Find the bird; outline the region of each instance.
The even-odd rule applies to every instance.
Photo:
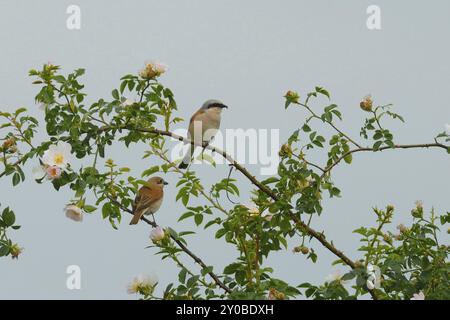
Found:
[[[129,224],[132,225],[137,224],[143,215],[147,215],[151,214],[155,223],[154,213],[158,211],[163,201],[164,193],[164,186],[168,184],[163,178],[155,176],[148,179],[146,183],[139,189],[133,205],[133,217]]]
[[[203,103],[200,109],[194,113],[190,120],[188,131],[188,138],[198,144],[208,143],[212,140],[220,127],[222,109],[229,108],[219,100],[211,99]],[[194,153],[196,146],[192,144],[190,148],[179,165],[179,169],[186,169],[190,162]]]

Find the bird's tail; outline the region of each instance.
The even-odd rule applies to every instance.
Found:
[[[138,223],[142,216],[143,215],[143,211],[141,209],[140,211],[136,211],[135,210],[134,215],[131,221],[130,220],[130,225],[134,225]]]
[[[195,150],[195,146],[193,145],[191,145],[191,147],[189,151],[188,151],[179,165],[178,168],[182,169],[186,169],[188,167],[193,155]]]

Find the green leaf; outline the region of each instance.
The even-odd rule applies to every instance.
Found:
[[[195,213],[191,211],[187,212],[180,216],[181,217],[177,220],[180,221],[181,221],[188,218],[192,216],[194,216]]]
[[[302,130],[305,132],[310,132],[311,130],[311,129],[306,123],[302,126]]]
[[[378,141],[374,143],[373,147],[374,151],[377,151],[380,147],[382,145],[383,141]]]
[[[154,166],[146,170],[142,173],[142,177],[145,177],[150,176],[155,173],[159,171],[159,166]]]
[[[111,204],[109,203],[105,203],[102,208],[102,215],[103,219],[107,218],[110,214],[111,210]]]
[[[115,88],[112,92],[112,95],[115,100],[119,100],[120,96],[119,95],[119,91],[116,89]]]
[[[2,257],[8,255],[10,251],[9,246],[5,245],[1,245],[0,248],[0,257]]]
[[[223,273],[226,274],[234,274],[241,266],[241,264],[239,263],[233,263],[225,267]]]
[[[83,208],[85,212],[89,213],[94,212],[97,208],[94,206],[89,205],[85,205]]]
[[[184,284],[185,282],[186,277],[187,273],[187,271],[184,267],[179,273],[178,277],[179,281],[179,282]]]
[[[343,275],[341,279],[344,281],[347,281],[352,279],[357,275],[353,272],[348,272],[350,273],[346,273],[344,276]]]
[[[195,222],[197,226],[201,224],[203,220],[203,215],[199,213],[200,214],[196,214],[194,218]]]
[[[376,140],[378,140],[382,138],[383,137],[383,133],[379,130],[378,129],[374,135],[373,134],[373,139]]]
[[[125,88],[127,85],[127,81],[123,81],[120,86],[120,93],[122,94],[124,92]]]
[[[344,161],[348,164],[351,164],[352,160],[352,154],[350,154],[352,153],[348,154],[344,157]]]
[[[321,87],[316,87],[315,89],[317,93],[319,93],[326,96],[329,100],[330,99],[330,95],[328,91],[325,89]]]
[[[222,237],[223,236],[227,233],[227,230],[225,229],[220,229],[216,232],[215,237],[216,239],[217,237],[217,239]]]
[[[213,271],[213,266],[209,266],[204,268],[201,270],[201,275],[204,276],[209,273]]]
[[[14,212],[7,207],[7,208],[4,209],[2,213],[2,217],[3,221],[7,227],[8,227],[12,226],[15,222],[15,216]]]
[[[283,232],[287,232],[290,231],[291,227],[291,226],[290,222],[288,218],[285,218],[280,221],[280,228]]]
[[[20,179],[20,174],[17,172],[13,174],[12,180],[13,186],[15,186],[19,184],[21,180]]]
[[[267,185],[278,182],[280,180],[276,177],[271,177],[267,179],[266,179],[263,181],[261,182],[265,185]]]
[[[220,218],[218,223],[217,219],[214,219],[205,224],[204,229],[206,229],[214,224],[216,224],[220,223]]]

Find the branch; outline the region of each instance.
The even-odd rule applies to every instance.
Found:
[[[189,250],[185,244],[184,244],[174,236],[170,234],[170,236],[172,239],[180,248],[183,251],[193,259],[197,263],[204,269],[208,266],[197,256],[193,252]],[[208,273],[217,285],[225,291],[225,292],[230,293],[232,292],[218,277],[216,274],[212,272],[208,272]],[[120,203],[116,200],[109,196],[107,196],[110,201],[119,207],[124,211],[132,215],[134,214],[129,208],[125,207]],[[158,226],[155,222],[153,222],[142,216],[141,219],[154,228]]]
[[[391,149],[402,149],[425,148],[433,148],[433,147],[446,149],[447,151],[448,147],[446,145],[436,142],[437,143],[421,144],[396,145],[393,147],[388,146],[382,147],[376,150],[372,148],[367,147],[365,148],[362,147],[351,150],[344,154],[333,163],[326,168],[323,174],[324,175],[328,173],[347,156],[353,153],[360,152],[371,151],[375,152],[377,151],[381,151]]]

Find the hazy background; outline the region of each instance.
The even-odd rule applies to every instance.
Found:
[[[124,74],[137,72],[148,58],[167,62],[171,70],[160,80],[173,90],[180,108],[179,115],[186,118],[207,98],[220,98],[230,106],[223,118],[223,128],[279,128],[283,140],[304,121],[305,113],[293,110],[283,111],[283,93],[290,88],[304,94],[318,84],[327,88],[344,113],[345,121],[340,126],[356,137],[365,115],[358,107],[361,98],[370,92],[379,104],[392,103],[407,121],[406,125],[392,124],[398,143],[427,143],[450,122],[449,98],[450,86],[450,47],[447,40],[450,28],[450,2],[445,0],[429,2],[397,1],[137,1],[2,1],[0,5],[0,110],[11,110],[26,105],[39,120],[44,117],[33,101],[38,89],[27,76],[28,70],[49,61],[63,66],[63,73],[82,66],[88,71],[83,78],[89,102],[104,97],[110,100],[110,91],[119,85],[119,78]],[[8,178],[0,181],[0,203],[13,206],[22,229],[9,235],[26,249],[17,262],[5,257],[0,260],[0,298],[59,298],[63,299],[136,298],[126,293],[126,285],[137,273],[157,274],[162,288],[177,277],[177,270],[170,261],[161,261],[153,249],[146,249],[150,228],[146,225],[128,226],[128,215],[117,232],[97,213],[86,217],[82,223],[75,223],[64,216],[62,209],[73,194],[65,190],[57,193],[49,183],[38,185],[31,179],[31,162],[26,168],[28,181],[13,189]],[[342,198],[326,202],[320,221],[314,220],[314,228],[325,230],[329,238],[350,257],[357,258],[358,237],[350,232],[362,225],[374,225],[373,206],[395,205],[397,214],[392,229],[400,222],[410,223],[409,212],[416,200],[423,200],[427,210],[434,206],[439,213],[449,209],[449,156],[440,149],[389,152],[355,155],[352,166],[342,165],[335,170],[335,180],[344,193]],[[275,275],[294,284],[305,282],[321,283],[334,268],[330,264],[335,258],[313,241],[312,246],[320,253],[317,266],[290,251],[297,242],[291,242],[289,250],[273,254],[268,263],[276,270]],[[189,247],[219,272],[234,259],[235,254],[231,247],[221,241],[211,241],[213,230],[206,232],[199,230],[199,235],[189,238]],[[171,174],[165,202],[158,215],[159,224],[181,230],[190,229],[194,223],[175,224],[183,211],[181,204],[175,202],[175,185],[177,176]],[[110,149],[108,156],[127,166],[137,175],[155,162],[141,159],[143,147],[124,153],[122,148]],[[371,3],[381,6],[382,31],[369,31],[366,26],[366,9]],[[66,287],[66,267],[72,264],[80,265],[82,272],[82,289],[70,291]],[[226,165],[215,169],[197,166],[198,173],[208,187],[213,180],[225,177],[228,171]],[[68,30],[66,9],[72,3],[81,7],[81,30]],[[244,189],[249,190],[249,184],[236,173]],[[244,192],[241,201],[248,203],[248,192]],[[255,173],[259,172],[257,165],[248,167]]]

